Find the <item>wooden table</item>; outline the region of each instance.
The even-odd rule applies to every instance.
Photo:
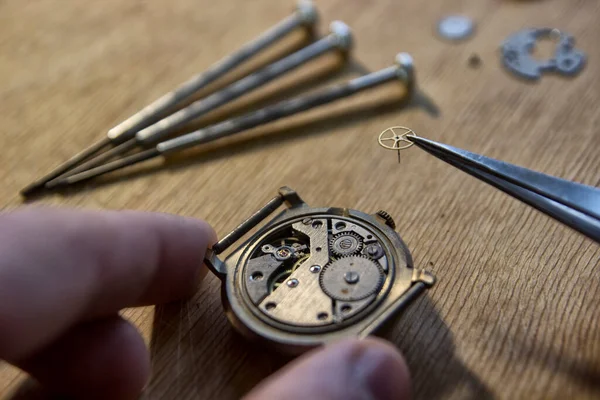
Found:
[[[325,32],[330,21],[340,18],[353,28],[357,43],[348,67],[327,56],[200,121],[205,124],[252,107],[391,65],[396,52],[407,51],[415,58],[421,100],[402,107],[403,89],[395,83],[332,105],[262,127],[169,162],[150,163],[77,190],[41,198],[36,203],[78,207],[151,210],[207,219],[222,236],[271,197],[281,185],[289,185],[313,206],[342,206],[373,212],[381,208],[391,212],[418,265],[430,268],[439,278],[438,284],[404,314],[388,337],[404,351],[413,375],[416,398],[588,398],[600,396],[599,246],[540,213],[416,149],[407,151],[399,166],[395,154],[378,147],[376,135],[391,125],[411,126],[418,134],[537,170],[595,186],[599,185],[600,113],[600,4],[595,0],[502,1],[498,0],[459,1],[385,0],[377,2],[321,0],[321,31]],[[198,0],[140,1],[10,0],[0,3],[0,106],[2,185],[0,200],[5,209],[23,205],[18,190],[97,139],[109,128],[289,14],[294,4],[289,1],[222,1]],[[152,350],[154,374],[146,398],[237,398],[280,365],[278,360],[235,335],[222,312],[217,279],[208,278],[192,301],[124,312],[141,328]],[[508,75],[500,66],[498,46],[510,33],[529,26],[550,26],[573,33],[590,59],[584,73],[572,80],[549,75],[532,85]],[[468,14],[478,22],[477,34],[467,42],[449,45],[434,36],[435,22],[442,16],[455,12]],[[8,398],[24,377],[4,364],[0,368],[0,391]],[[303,38],[299,33],[232,78],[297,46]],[[468,67],[469,55],[478,54],[483,62],[479,68]]]

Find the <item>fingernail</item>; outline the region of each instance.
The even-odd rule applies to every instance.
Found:
[[[354,366],[354,376],[371,395],[373,399],[382,400],[405,400],[409,398],[410,394],[410,388],[409,373],[405,363],[401,355],[390,345],[378,343],[377,345],[372,345],[366,348],[359,357],[356,358]]]

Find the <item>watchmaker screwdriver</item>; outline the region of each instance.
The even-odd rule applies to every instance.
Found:
[[[405,82],[409,97],[414,89],[414,71],[412,57],[406,53],[401,53],[396,56],[396,65],[353,79],[343,84],[333,86],[312,94],[289,99],[261,109],[196,131],[182,136],[158,143],[155,147],[114,161],[92,169],[56,180],[48,184],[49,188],[62,187],[87,180],[147,160],[160,156],[167,156],[176,152],[209,142],[289,116],[347,97],[367,89],[398,79]]]
[[[330,26],[330,34],[306,47],[246,77],[215,93],[192,104],[136,133],[134,137],[122,143],[105,153],[82,164],[66,175],[74,175],[102,164],[114,157],[125,153],[137,147],[147,148],[155,144],[187,123],[271,81],[280,76],[297,68],[311,60],[328,52],[335,50],[345,52],[349,51],[352,45],[352,35],[349,27],[341,21],[333,21]],[[48,182],[48,187],[52,186],[52,182]]]
[[[76,155],[43,177],[32,183],[21,191],[22,196],[28,196],[43,188],[47,182],[58,177],[103,150],[117,145],[133,137],[137,132],[163,117],[170,109],[188,98],[211,83],[279,41],[299,27],[305,27],[312,31],[318,19],[318,12],[310,0],[300,0],[294,13],[271,28],[255,39],[247,43],[235,52],[225,57],[213,65],[206,71],[196,75],[172,91],[164,95],[129,118],[108,131],[106,137]]]

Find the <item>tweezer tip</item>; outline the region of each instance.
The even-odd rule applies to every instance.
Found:
[[[416,135],[406,135],[406,139],[416,144],[426,142],[434,142],[432,141]]]

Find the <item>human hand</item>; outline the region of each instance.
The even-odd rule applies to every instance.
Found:
[[[205,250],[217,240],[211,226],[202,221],[164,214],[105,211],[101,212],[42,208],[17,211],[0,215],[0,357],[27,372],[49,390],[79,398],[129,399],[138,397],[150,374],[149,354],[142,338],[134,326],[117,314],[122,308],[165,303],[193,294],[206,272],[203,262]],[[246,399],[407,399],[409,394],[409,373],[401,356],[391,345],[379,340],[369,339],[360,341],[351,340],[314,351],[294,361],[259,385],[248,395]]]

